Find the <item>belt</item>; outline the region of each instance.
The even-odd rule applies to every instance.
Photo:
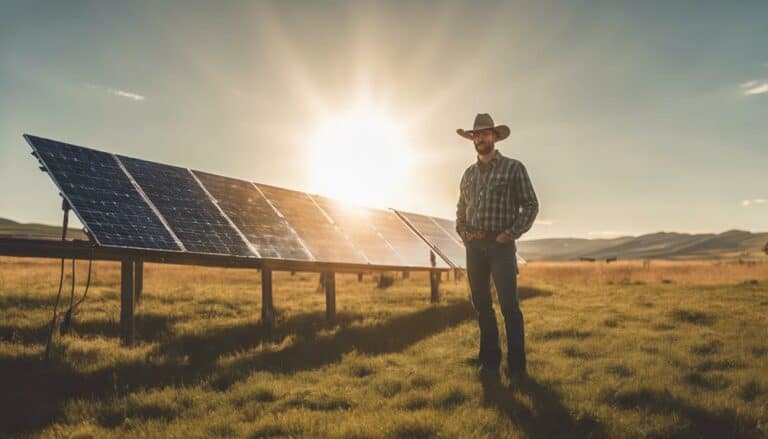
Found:
[[[496,236],[503,231],[488,231],[478,230],[476,231],[470,231],[466,232],[466,236],[467,240],[484,239],[495,240]]]

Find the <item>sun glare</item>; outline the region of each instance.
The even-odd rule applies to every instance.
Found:
[[[408,142],[403,127],[389,114],[373,108],[361,108],[339,114],[322,122],[311,139],[311,184],[313,192],[361,205],[383,207],[396,205],[397,197],[406,188],[410,164],[413,152]]]

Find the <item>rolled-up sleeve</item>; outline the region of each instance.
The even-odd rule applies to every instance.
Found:
[[[519,210],[513,223],[505,232],[515,239],[517,239],[531,228],[538,213],[539,209],[539,203],[532,184],[529,177],[527,170],[523,164],[519,163],[512,179],[512,192],[516,198],[517,204]]]

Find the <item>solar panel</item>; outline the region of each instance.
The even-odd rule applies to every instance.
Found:
[[[464,247],[456,242],[454,238],[430,216],[398,211],[426,241],[442,255],[448,259],[455,267],[466,267],[466,251]]]
[[[463,242],[456,230],[456,225],[455,221],[443,218],[436,217],[432,217],[433,220],[454,239],[455,242],[463,247]]]
[[[273,206],[277,209],[299,236],[316,261],[365,264],[367,261],[361,252],[353,244],[346,235],[333,225],[309,195],[305,193],[257,183],[258,187]]]
[[[245,181],[199,171],[193,171],[224,212],[263,258],[272,258],[302,260],[312,260],[311,256],[297,236],[282,217],[281,218],[252,182]]]
[[[255,256],[243,238],[216,206],[188,169],[122,156],[117,157],[150,200],[154,204],[185,248],[190,252],[240,256]]]
[[[177,251],[181,250],[162,222],[123,171],[112,154],[29,135],[24,136],[47,171],[82,223],[98,245],[105,246]]]
[[[371,224],[370,219],[372,209],[347,204],[330,198],[313,195],[312,197],[318,205],[349,238],[352,242],[365,256],[369,263],[379,265],[391,265],[396,266],[403,265],[403,261],[397,253],[378,232]]]
[[[370,223],[395,251],[400,256],[403,266],[426,267],[431,267],[430,256],[431,248],[402,221],[393,210],[389,210],[369,209],[368,216]],[[444,268],[448,266],[440,257],[436,257],[436,267],[440,267]]]

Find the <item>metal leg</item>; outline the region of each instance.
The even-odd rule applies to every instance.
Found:
[[[121,341],[124,346],[132,346],[134,342],[135,329],[134,312],[134,261],[130,260],[123,260],[121,263],[121,310],[120,315]]]
[[[440,278],[441,272],[434,270],[430,272],[430,279],[431,299],[431,303],[436,304],[438,303],[440,298],[439,295],[439,290]]]
[[[135,271],[134,275],[135,283],[134,287],[135,293],[135,301],[138,306],[141,300],[141,296],[143,292],[143,260],[135,260]]]
[[[335,273],[331,272],[326,272],[328,273],[324,273],[326,300],[326,317],[329,322],[333,322],[335,320],[336,308],[335,283]]]
[[[266,268],[262,270],[262,324],[267,334],[270,334],[274,325],[274,314],[272,288],[272,271]]]

